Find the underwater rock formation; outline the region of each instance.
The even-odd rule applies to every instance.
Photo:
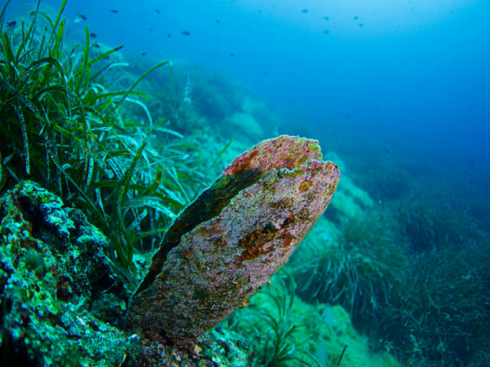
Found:
[[[266,283],[271,275],[287,262],[288,258],[329,204],[339,179],[339,170],[334,163],[321,161],[322,155],[317,141],[286,136],[282,136],[261,143],[239,156],[207,190],[182,212],[166,234],[145,278],[131,299],[127,319],[128,327],[140,327],[147,337],[171,344],[183,345],[194,341],[201,335],[216,325],[238,307],[246,306],[248,299]]]
[[[0,198],[0,307],[1,311],[0,336],[1,366],[12,366],[40,365],[45,366],[118,366],[126,357],[126,350],[131,349],[134,342],[120,330],[99,319],[89,309],[96,307],[93,301],[102,289],[107,289],[114,282],[109,262],[103,251],[109,247],[107,239],[98,229],[91,225],[79,210],[65,207],[61,199],[31,181],[23,181]],[[110,312],[118,307],[111,303]]]

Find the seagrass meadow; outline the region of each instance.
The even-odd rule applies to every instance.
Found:
[[[301,96],[307,89],[318,95],[318,82],[311,82],[307,65],[286,62],[287,75],[270,83],[276,88],[266,91],[250,72],[261,62],[259,76],[265,80],[283,71],[255,38],[256,53],[233,74],[233,65],[246,51],[241,29],[215,32],[209,42],[208,30],[223,27],[251,17],[266,39],[277,30],[274,19],[291,11],[293,4],[257,5],[207,1],[196,19],[190,8],[181,13],[177,4],[150,2],[138,8],[126,1],[94,5],[73,0],[24,2],[7,0],[0,12],[0,366],[19,366],[358,367],[482,367],[490,365],[490,204],[480,186],[485,187],[483,164],[473,157],[469,167],[453,159],[447,172],[438,151],[429,156],[396,143],[388,126],[379,137],[374,133],[379,123],[366,126],[336,104],[314,99],[313,107]],[[342,23],[336,23],[336,7],[319,16],[319,37],[341,37]],[[295,25],[310,17],[309,30],[318,30],[312,18],[320,5],[312,0],[294,11]],[[291,80],[304,115],[297,115],[278,97]],[[332,114],[309,123],[308,109],[329,105]],[[368,25],[356,11],[348,15],[358,38]],[[282,29],[293,43],[303,30]],[[277,40],[275,52],[288,52],[290,45]],[[206,39],[215,54],[198,48]],[[192,55],[204,55],[211,61],[207,63]],[[148,16],[137,15],[149,5]],[[305,41],[304,52],[315,46]],[[228,33],[236,38],[226,44]],[[309,80],[308,88],[298,89]]]

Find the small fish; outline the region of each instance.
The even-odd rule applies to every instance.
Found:
[[[215,22],[217,24],[221,24],[221,21],[218,19],[216,19]]]
[[[182,35],[189,36],[192,34],[188,31],[182,31],[180,32]]]
[[[87,18],[84,14],[78,13],[77,13],[76,17],[84,21],[88,20],[87,19]]]
[[[146,54],[146,52],[142,51],[141,54],[141,56],[145,56]]]
[[[391,150],[386,146],[385,145],[384,149],[387,154],[390,154],[391,152]]]
[[[361,27],[364,27],[364,24],[363,23],[359,23],[360,28]]]
[[[231,57],[235,57],[235,54],[234,53],[230,53],[229,56]]]
[[[167,37],[170,38],[172,37],[171,33],[167,33]]]
[[[358,20],[359,18],[359,16],[356,16],[352,19],[354,20]]]
[[[7,28],[14,28],[16,26],[17,22],[15,20],[13,21],[7,22],[6,24]]]
[[[97,43],[95,43],[94,46],[95,48],[100,49],[100,45]]]
[[[307,9],[302,9],[301,12],[303,13],[307,13],[310,11]]]
[[[93,33],[93,32],[89,34],[90,38],[96,38],[97,37],[96,33]]]
[[[325,16],[322,18],[328,21],[331,19],[327,16]]]
[[[158,15],[159,14],[162,12],[158,9],[155,9],[155,11]]]
[[[110,12],[115,13],[119,13],[119,10],[115,9],[110,9]]]
[[[330,32],[330,30],[324,30],[323,33],[325,34],[329,34]]]

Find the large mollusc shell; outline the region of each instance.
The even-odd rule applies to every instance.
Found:
[[[191,342],[216,325],[238,307],[246,305],[249,297],[259,290],[278,269],[287,262],[288,258],[327,207],[335,191],[339,178],[339,171],[335,163],[322,161],[321,151],[317,141],[287,136],[264,141],[238,157],[213,184],[182,212],[165,235],[160,248],[154,256],[147,275],[131,299],[128,314],[128,325],[141,328],[148,338],[162,338],[168,343],[183,345]]]

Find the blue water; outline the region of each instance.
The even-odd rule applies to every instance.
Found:
[[[261,0],[211,1],[207,0],[149,1],[71,0],[64,14],[74,20],[78,12],[84,14],[91,30],[97,34],[99,40],[114,46],[124,44],[125,53],[146,54],[145,58],[168,59],[181,59],[231,76],[251,88],[263,100],[270,104],[286,121],[284,131],[295,130],[321,140],[326,150],[333,150],[360,165],[370,165],[369,156],[376,156],[377,162],[386,153],[391,161],[399,161],[412,166],[435,180],[452,180],[463,189],[462,195],[479,196],[482,201],[490,201],[485,189],[490,187],[490,23],[490,3],[483,0],[383,1],[341,0],[331,1]],[[43,1],[56,9],[61,1]],[[23,3],[13,0],[11,10]],[[84,25],[80,23],[77,30],[82,33]]]
[[[477,195],[488,202],[485,192],[490,183],[490,21],[490,3],[483,0],[449,1],[445,0],[421,1],[375,1],[347,0],[329,1],[239,1],[180,0],[176,1],[69,1],[65,15],[75,18],[77,11],[87,16],[90,29],[98,34],[98,39],[112,45],[124,44],[126,53],[146,53],[147,58],[180,59],[232,76],[254,90],[262,99],[271,105],[292,125],[300,125],[303,133],[322,140],[325,149],[350,156],[355,161],[387,151],[391,160],[411,161],[413,166],[422,166],[420,172],[434,175],[433,179],[454,179],[464,190],[463,195]],[[57,8],[61,1],[45,1]],[[356,158],[356,147],[363,150]],[[182,35],[182,30],[190,32],[190,36]]]

